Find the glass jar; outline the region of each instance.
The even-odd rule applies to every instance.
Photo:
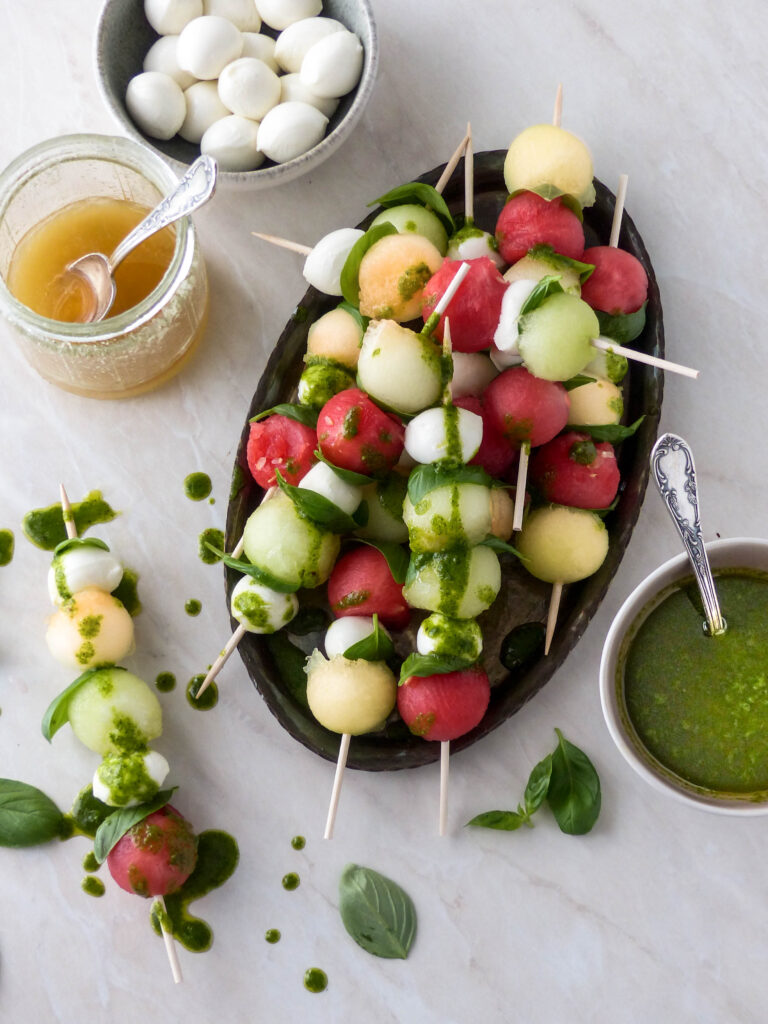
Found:
[[[130,397],[159,386],[178,372],[191,356],[204,332],[208,308],[207,274],[192,221],[187,217],[175,223],[176,244],[171,261],[158,286],[134,307],[100,322],[88,324],[59,322],[37,314],[18,301],[5,284],[16,247],[33,227],[68,205],[92,198],[126,199],[149,209],[177,184],[177,175],[151,150],[128,138],[93,135],[72,135],[47,140],[22,154],[0,174],[0,311],[29,363],[48,381],[61,388],[85,396],[101,398]]]

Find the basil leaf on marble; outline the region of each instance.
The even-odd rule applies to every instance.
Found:
[[[108,815],[97,829],[94,841],[94,854],[98,862],[102,863],[121,838],[135,825],[151,814],[165,806],[169,801],[173,793],[178,787],[159,791],[152,800],[132,807],[121,808]]]
[[[249,420],[250,423],[258,422],[267,417],[273,415],[281,415],[303,424],[311,428],[317,428],[318,410],[309,406],[305,406],[294,403],[281,403],[269,409],[260,412]]]
[[[279,487],[293,502],[299,512],[319,526],[331,532],[340,534],[353,531],[363,524],[342,510],[327,498],[320,494],[306,488],[301,488],[287,483],[280,471],[276,470],[276,476]]]
[[[594,425],[574,425],[568,428],[573,431],[587,433],[596,441],[616,444],[633,436],[646,416],[642,415],[631,425],[616,424]]]
[[[623,313],[612,314],[597,310],[595,312],[599,322],[601,335],[615,341],[620,345],[625,345],[634,340],[641,334],[645,326],[647,301],[639,309],[629,314]]]
[[[518,830],[523,825],[528,823],[529,816],[521,809],[517,811],[507,811],[495,810],[481,813],[466,823],[467,827],[481,827],[499,830],[512,831]]]
[[[524,794],[525,812],[530,816],[539,808],[547,796],[552,772],[552,755],[550,754],[539,762],[530,773]]]
[[[295,593],[299,588],[299,584],[287,583],[274,576],[270,573],[249,562],[235,558],[206,541],[205,546],[211,550],[226,566],[251,577],[261,584],[280,593]]]
[[[327,465],[339,478],[345,482],[355,486],[363,487],[374,483],[373,478],[364,475],[353,471],[336,466],[326,458],[319,448],[314,451],[314,455],[317,460]]]
[[[433,186],[420,182],[410,182],[397,187],[367,205],[372,206],[377,203],[386,209],[390,207],[408,204],[420,205],[432,210],[442,222],[449,236],[453,234],[456,230],[454,219],[443,196]]]
[[[416,911],[412,900],[397,883],[369,868],[349,863],[342,872],[339,883],[339,909],[344,927],[357,944],[373,955],[384,958],[407,958],[416,933]]]
[[[373,619],[373,633],[352,645],[344,651],[344,657],[350,660],[386,661],[394,655],[394,645],[390,637],[380,626],[378,615],[374,612]]]
[[[522,317],[534,311],[552,294],[563,292],[559,275],[547,275],[539,280],[536,286],[521,307],[519,316]]]
[[[25,847],[43,844],[66,835],[65,817],[51,799],[39,789],[21,781],[0,778],[0,846],[9,847]]]
[[[439,464],[424,464],[414,468],[409,475],[407,492],[411,503],[415,506],[430,492],[440,487],[465,483],[470,483],[488,487],[493,487],[493,480],[481,467],[468,465],[452,466],[443,466]]]
[[[68,721],[69,704],[73,695],[85,682],[102,669],[98,668],[90,668],[83,673],[69,685],[66,689],[59,693],[49,705],[43,717],[41,727],[43,736],[50,742],[54,736]]]
[[[406,579],[410,558],[409,553],[399,544],[395,542],[378,540],[370,538],[356,537],[354,539],[377,549],[384,555],[393,578],[399,584],[403,584]]]
[[[427,677],[437,674],[444,674],[469,668],[477,662],[452,655],[443,655],[433,654],[423,655],[413,651],[404,661],[401,667],[399,685],[403,685],[409,677]]]
[[[107,551],[111,550],[104,541],[97,538],[78,538],[68,538],[57,545],[54,550],[54,557],[61,555],[65,551],[76,548],[92,547]]]
[[[552,773],[547,795],[547,801],[562,832],[573,835],[587,834],[596,822],[601,806],[601,793],[600,780],[594,767],[585,753],[566,739],[559,729],[555,729],[558,737],[558,745],[552,755]]]
[[[397,233],[396,229],[391,223],[385,222],[370,228],[355,243],[349,253],[340,274],[340,281],[343,297],[352,307],[359,307],[359,275],[360,265],[364,256],[373,245],[382,238],[388,235]]]

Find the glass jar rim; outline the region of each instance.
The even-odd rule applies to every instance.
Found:
[[[5,215],[6,209],[19,190],[52,165],[70,161],[93,160],[122,164],[141,175],[164,195],[178,183],[179,178],[173,169],[150,148],[130,138],[93,133],[56,136],[37,144],[16,157],[0,174],[0,222]],[[195,240],[194,226],[188,216],[176,222],[176,242],[171,262],[157,286],[143,299],[131,308],[97,323],[72,323],[50,319],[35,312],[14,297],[0,273],[0,312],[11,320],[47,337],[75,344],[108,340],[120,336],[153,318],[178,288],[191,258]]]

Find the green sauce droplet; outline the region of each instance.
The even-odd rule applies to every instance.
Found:
[[[176,678],[174,674],[170,672],[161,672],[156,678],[155,682],[157,689],[161,692],[170,692],[176,687]]]
[[[202,607],[202,605],[200,601],[196,599],[189,599],[185,604],[185,610],[188,615],[194,617],[200,614]]]
[[[208,497],[211,493],[212,487],[211,479],[206,473],[200,472],[196,472],[188,475],[184,481],[184,488],[186,496],[191,500],[196,501],[201,501]]]
[[[305,837],[298,835],[293,837],[291,841],[291,845],[294,850],[301,850],[305,848],[306,842]]]
[[[319,993],[323,991],[327,988],[328,980],[326,973],[318,968],[309,968],[304,975],[304,987],[309,991],[315,993]]]
[[[132,617],[136,617],[142,610],[142,605],[138,593],[138,586],[139,574],[135,570],[128,568],[124,568],[123,576],[118,586],[113,592],[113,596],[119,599],[125,608]]]
[[[23,517],[22,526],[25,535],[34,544],[44,550],[52,550],[67,537],[61,504],[59,503],[48,507],[32,510]],[[76,526],[78,536],[82,536],[94,524],[109,522],[119,514],[104,500],[101,491],[91,491],[82,502],[72,504],[72,518]]]
[[[77,833],[93,839],[98,828],[102,821],[115,810],[94,797],[91,785],[88,785],[77,795],[70,814],[65,816],[65,821],[71,828],[70,836]]]
[[[275,944],[280,941],[281,935],[280,931],[277,929],[268,929],[265,933],[265,940],[271,944]]]
[[[224,550],[224,536],[223,531],[215,528],[208,528],[199,535],[198,542],[198,555],[201,561],[207,564],[215,564],[220,561],[220,557],[212,552],[205,544],[209,543],[220,551]]]
[[[94,855],[96,854],[92,851],[85,856],[82,863],[83,869],[87,872],[94,872],[98,871],[101,865]]]
[[[186,692],[187,700],[190,705],[197,710],[205,711],[210,710],[215,707],[218,702],[218,689],[216,683],[213,681],[198,700],[196,695],[205,678],[205,674],[199,674],[192,678],[187,685]]]
[[[12,561],[14,550],[14,533],[9,529],[2,529],[0,532],[0,566],[8,565]]]
[[[283,888],[289,891],[295,890],[300,884],[300,878],[298,874],[292,872],[285,875],[282,880]]]
[[[100,897],[104,895],[105,891],[105,886],[102,880],[91,876],[84,878],[81,884],[81,887],[85,893],[94,897]]]

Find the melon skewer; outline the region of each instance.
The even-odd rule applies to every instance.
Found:
[[[440,744],[440,784],[438,830],[440,836],[444,836],[446,832],[449,778],[450,740],[442,740]],[[452,350],[449,318],[446,316],[444,324],[443,345],[443,356],[450,356]],[[444,406],[451,403],[451,393],[450,384],[447,384],[443,402]],[[471,161],[471,136],[467,147],[470,151],[470,163]]]
[[[341,789],[348,755],[351,737],[351,733],[343,733],[341,737],[334,779],[323,838],[328,839],[332,838]]]
[[[609,242],[609,246],[613,248],[617,248],[618,244],[628,184],[628,174],[621,174],[619,178],[615,202],[614,212]]]

